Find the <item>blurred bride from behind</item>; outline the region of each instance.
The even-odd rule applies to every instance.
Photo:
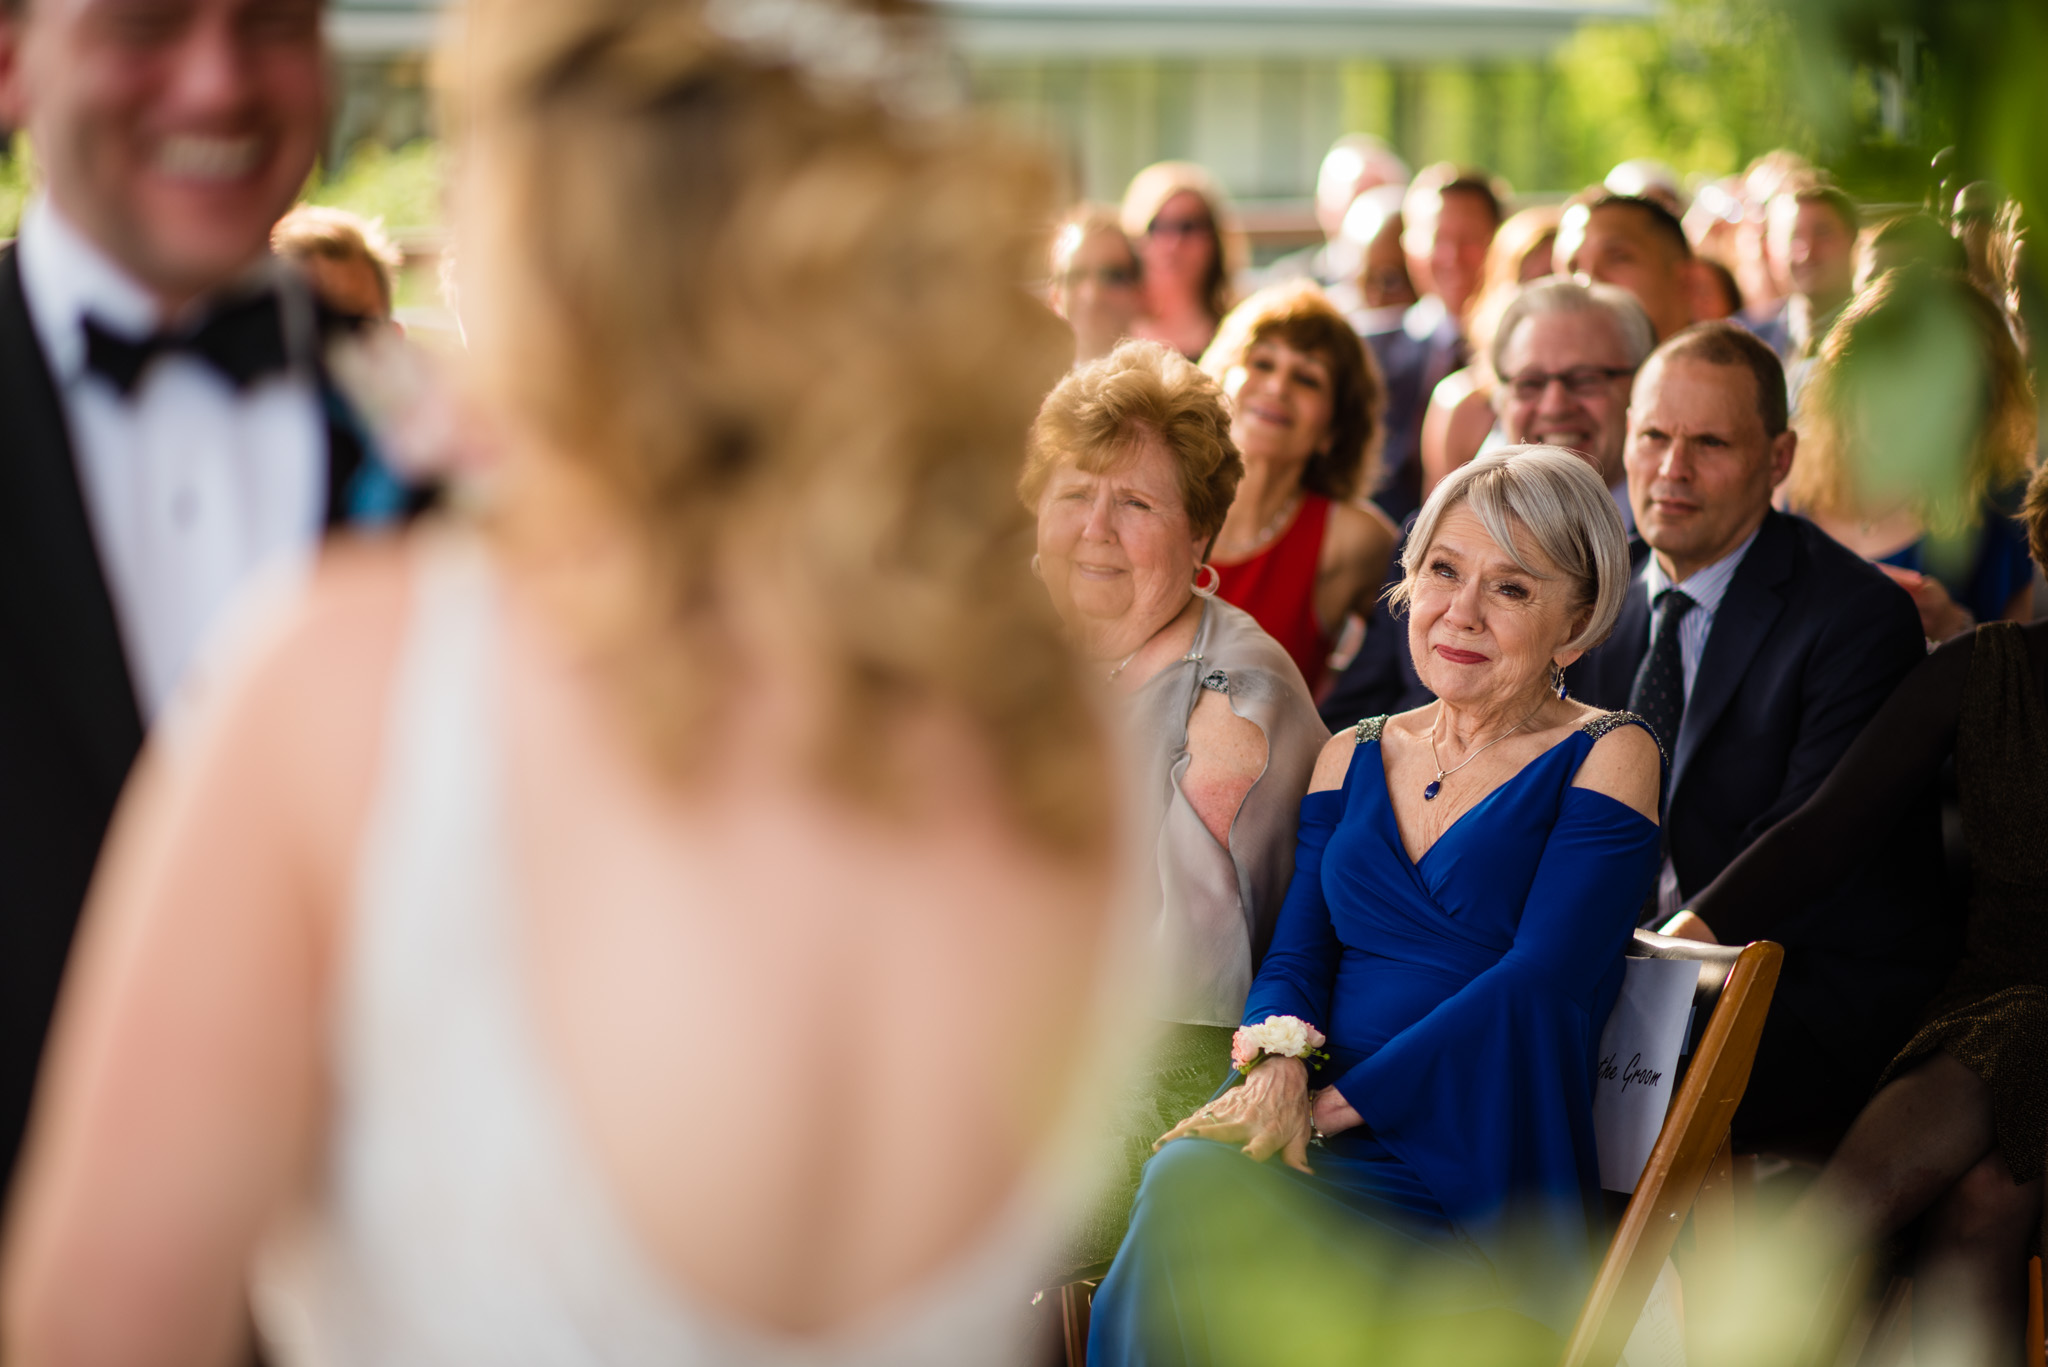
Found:
[[[247,1278],[273,1359],[286,1363],[1005,1363],[1062,1215],[1046,1197],[1079,1069],[1099,1054],[1116,822],[1100,721],[1060,648],[1056,620],[1028,574],[1029,526],[1012,496],[1028,425],[1071,345],[1024,291],[1047,177],[949,113],[910,111],[925,20],[902,3],[471,0],[456,65],[457,215],[475,411],[491,413],[503,464],[484,517],[338,553],[159,742],[126,803],[87,918],[10,1227],[3,1322],[9,1364],[234,1361],[243,1350]]]

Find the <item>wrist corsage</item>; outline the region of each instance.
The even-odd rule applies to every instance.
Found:
[[[1325,1042],[1325,1034],[1295,1016],[1268,1015],[1260,1024],[1239,1027],[1233,1035],[1231,1053],[1233,1069],[1246,1076],[1267,1055],[1325,1061],[1330,1057],[1322,1048]]]

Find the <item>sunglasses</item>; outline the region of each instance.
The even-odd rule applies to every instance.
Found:
[[[1169,219],[1163,217],[1154,220],[1147,228],[1147,237],[1162,238],[1183,238],[1212,235],[1214,225],[1205,217]]]
[[[1065,289],[1072,289],[1092,279],[1102,288],[1130,288],[1136,286],[1139,280],[1138,270],[1130,266],[1104,266],[1100,267],[1071,267],[1054,278]]]

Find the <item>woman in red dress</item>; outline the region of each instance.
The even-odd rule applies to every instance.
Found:
[[[1315,285],[1301,281],[1261,291],[1230,312],[1202,364],[1221,383],[1232,405],[1232,436],[1247,470],[1208,559],[1221,576],[1218,595],[1246,611],[1289,652],[1313,693],[1324,681],[1334,640],[1350,614],[1368,619],[1386,576],[1399,533],[1390,519],[1363,496],[1377,473],[1384,391],[1376,365],[1345,319]]]

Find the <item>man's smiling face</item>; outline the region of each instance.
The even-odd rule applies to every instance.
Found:
[[[28,130],[53,201],[61,213],[171,309],[220,286],[268,251],[268,233],[303,185],[321,145],[331,98],[319,0],[24,0],[23,10],[0,22],[0,119]]]

